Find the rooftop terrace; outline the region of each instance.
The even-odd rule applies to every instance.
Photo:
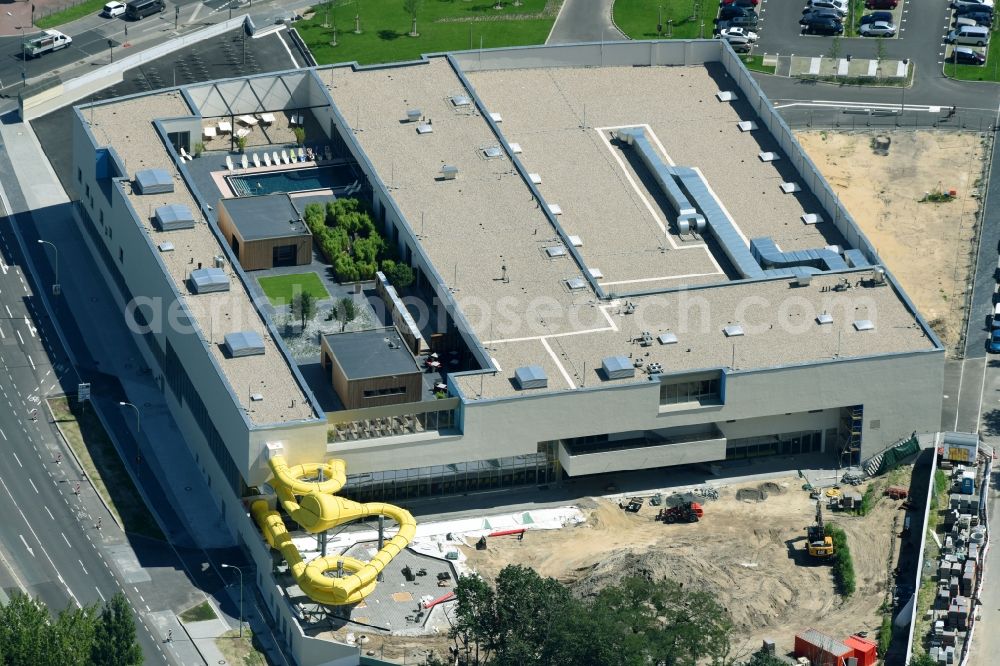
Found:
[[[228,291],[191,295],[186,283],[190,271],[199,265],[214,266],[214,256],[224,254],[216,237],[199,212],[199,207],[152,123],[157,119],[192,115],[180,92],[169,91],[100,104],[89,108],[81,116],[89,125],[99,146],[113,146],[123,161],[130,180],[138,170],[154,168],[165,169],[174,179],[174,192],[162,194],[137,194],[129,183],[123,183],[122,187],[153,247],[166,240],[173,243],[175,250],[159,254],[193,320],[229,384],[236,399],[254,424],[263,425],[315,417],[310,401],[253,303],[250,294],[231,266],[226,266],[230,287]],[[237,331],[254,331],[262,337],[265,351],[263,355],[227,359],[221,347],[225,334]],[[166,204],[182,204],[195,214],[196,223],[193,228],[159,232],[151,222],[152,211]],[[251,402],[248,389],[251,384],[264,400]]]

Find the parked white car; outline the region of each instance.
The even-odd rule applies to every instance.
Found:
[[[994,8],[994,0],[954,0],[951,5],[956,8],[969,5],[985,7],[991,10]]]
[[[890,23],[881,21],[862,25],[859,30],[859,35],[867,37],[891,37],[895,35],[897,30],[896,26]]]
[[[725,28],[720,32],[719,37],[731,42],[736,41],[741,43],[746,42],[753,43],[758,40],[758,34],[743,27],[733,27],[729,28]]]
[[[126,10],[126,4],[123,2],[112,1],[105,4],[101,12],[101,16],[104,16],[108,18],[114,18],[123,15]]]

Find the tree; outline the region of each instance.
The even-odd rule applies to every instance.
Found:
[[[390,259],[387,259],[382,261],[382,271],[386,278],[394,287],[401,288],[405,288],[413,284],[415,277],[413,270],[407,264],[394,261]]]
[[[105,666],[136,666],[142,663],[143,659],[142,651],[136,640],[134,617],[123,593],[119,592],[110,601],[105,604],[96,623],[91,652],[91,662]]]
[[[349,297],[344,297],[339,299],[335,307],[335,313],[337,318],[341,323],[341,332],[345,331],[348,324],[357,317],[357,310],[356,305],[353,299]]]
[[[58,655],[58,661],[52,661],[62,666],[88,666],[92,663],[91,658],[91,647],[95,641],[97,618],[97,606],[88,606],[81,608],[68,608],[60,613],[54,625],[48,650]]]
[[[47,647],[49,613],[42,603],[19,592],[14,592],[7,604],[0,609],[0,645],[7,664],[31,664],[36,663]]]
[[[412,22],[411,31],[408,36],[417,37],[420,35],[417,31],[417,15],[420,8],[421,0],[403,0],[403,9],[411,16]]]
[[[316,308],[316,298],[314,294],[308,291],[300,291],[293,295],[292,304],[292,313],[300,319],[302,328],[305,328],[307,322],[314,316]]]
[[[765,650],[761,649],[752,655],[746,666],[787,666],[788,663],[779,658],[766,652]]]

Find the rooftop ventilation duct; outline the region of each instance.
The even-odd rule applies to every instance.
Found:
[[[468,106],[472,103],[468,96],[459,94],[461,95],[455,95],[450,98],[450,100],[454,107],[463,107]]]
[[[548,257],[551,258],[565,256],[567,252],[565,248],[561,246],[552,246],[550,247],[546,247],[545,251]]]
[[[415,108],[406,110],[406,114],[408,122],[415,122],[420,120],[422,116],[422,111],[418,108]]]
[[[579,290],[585,288],[587,284],[583,277],[574,277],[566,280],[566,286],[571,290]]]
[[[515,370],[515,382],[520,390],[547,388],[547,377],[544,371],[540,366],[533,365],[531,366],[520,367]]]
[[[737,337],[744,336],[745,332],[741,324],[732,324],[724,327],[723,331],[726,337]]]
[[[873,321],[866,319],[862,320],[855,320],[853,323],[854,328],[858,331],[865,331],[874,330],[875,327]]]
[[[216,292],[228,291],[230,286],[230,280],[223,269],[211,267],[192,270],[189,277],[189,284],[193,293],[198,294]]]
[[[661,345],[677,344],[678,340],[677,335],[671,332],[664,332],[657,337],[657,339]]]
[[[502,157],[503,153],[499,146],[489,146],[481,150],[485,158],[490,159],[498,158]]]
[[[139,194],[149,194],[170,193],[174,191],[174,183],[170,173],[163,169],[147,169],[136,172],[135,177],[135,186]]]
[[[441,166],[441,178],[444,180],[452,180],[456,179],[459,171],[457,166],[447,165]]]
[[[613,356],[602,359],[602,368],[605,378],[610,380],[630,378],[635,376],[635,368],[629,359],[624,356]]]
[[[155,208],[154,219],[154,223],[157,229],[163,232],[194,228],[195,224],[195,220],[191,211],[186,205],[180,204],[169,204]]]
[[[158,244],[158,248],[160,252],[168,252],[172,251],[176,248],[173,243],[169,241],[165,241]]]
[[[253,331],[243,331],[226,334],[224,338],[224,347],[228,357],[235,358],[262,355],[265,353],[264,341],[260,335]]]
[[[827,325],[833,323],[833,318],[831,314],[824,312],[817,316],[816,319],[817,324],[822,325]]]

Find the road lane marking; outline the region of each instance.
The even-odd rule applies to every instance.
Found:
[[[54,517],[48,507],[46,506],[44,507],[50,518],[50,519],[54,521],[55,520]]]
[[[82,560],[78,559],[78,561],[83,571],[86,575],[90,575],[88,571],[82,562]]]
[[[35,329],[32,325],[28,317],[25,315],[24,320],[25,324],[30,334],[34,339],[35,335]]]
[[[16,333],[21,345],[24,345],[24,340],[19,330],[15,330]]]
[[[27,355],[27,358],[33,370],[37,368],[36,367],[35,364],[30,355]]]
[[[29,482],[36,494],[39,494],[39,492],[32,479],[30,478],[29,477]]]
[[[19,458],[16,453],[12,451],[12,454],[14,457],[19,466],[23,468],[23,465],[19,459]],[[7,439],[5,435],[4,436],[5,441]]]
[[[101,592],[100,589],[95,586],[95,589],[100,597],[102,601],[102,602],[106,602],[106,600],[104,596]]]
[[[69,541],[65,534],[61,532],[62,537],[67,545],[68,547],[72,548],[72,544]]]
[[[8,304],[7,306],[5,303],[5,308],[7,312],[9,318],[13,318],[12,312],[11,311]]]
[[[24,536],[22,534],[18,534],[21,540],[25,547],[32,556],[34,557],[34,552],[32,548],[28,545],[26,540]]]
[[[189,23],[193,23],[196,19],[201,10],[205,6],[201,3],[197,3],[196,6],[189,19]]]

